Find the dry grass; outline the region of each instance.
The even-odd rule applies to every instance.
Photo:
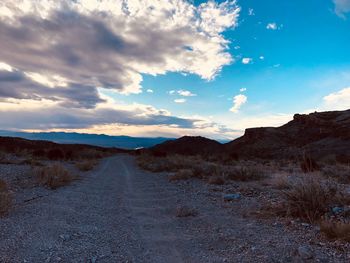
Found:
[[[221,185],[225,184],[225,181],[223,177],[217,176],[212,176],[214,177],[209,177],[208,182],[210,184],[217,185]]]
[[[36,176],[40,184],[45,186],[51,189],[56,189],[56,188],[70,184],[75,178],[69,173],[69,171],[64,168],[61,164],[57,163],[52,165],[44,167],[38,168],[35,171]]]
[[[225,173],[225,178],[236,181],[254,181],[263,179],[266,175],[265,169],[263,166],[259,165],[247,164],[249,165],[242,164],[240,164],[236,166],[225,167],[223,171],[224,175]]]
[[[174,174],[175,175],[170,176],[169,181],[171,181],[186,180],[192,177],[193,175],[193,171],[189,169],[182,169],[178,171]]]
[[[93,169],[94,169],[94,168],[98,163],[98,161],[96,160],[92,160],[88,161],[83,161],[75,164],[77,168],[81,171],[89,171]]]
[[[259,180],[265,177],[265,167],[256,164],[252,162],[246,163],[240,162],[242,163],[235,162],[231,165],[226,165],[219,163],[215,163],[205,160],[198,156],[188,156],[172,155],[164,157],[155,157],[144,154],[137,158],[137,162],[140,167],[151,172],[173,172],[178,173],[173,176],[175,181],[177,178],[185,179],[194,178],[203,178],[214,181],[219,181],[215,178],[222,178],[221,181],[226,179],[230,180],[245,181]],[[181,176],[182,170],[186,170],[187,176]],[[188,170],[192,170],[191,175]],[[210,178],[214,177],[214,179]]]
[[[269,182],[275,188],[280,190],[287,189],[290,187],[290,183],[289,176],[287,173],[280,172],[273,175]]]
[[[11,193],[8,188],[8,186],[6,182],[0,179],[0,216],[7,215],[12,205],[12,197]]]
[[[309,175],[305,177],[297,178],[293,182],[289,184],[289,189],[287,190],[281,191],[285,209],[287,215],[302,218],[312,223],[318,220],[329,210],[332,205],[341,204],[346,200],[341,190],[337,184],[329,181],[324,181],[319,177]]]
[[[350,242],[350,223],[336,222],[326,221],[322,221],[320,224],[320,229],[322,233],[324,233],[327,238],[333,240],[340,240],[348,242]]]

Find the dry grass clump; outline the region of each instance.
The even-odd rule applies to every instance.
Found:
[[[3,180],[0,179],[0,216],[8,214],[9,211],[12,205],[12,196],[10,191],[9,191],[7,183]]]
[[[176,217],[193,217],[198,215],[198,211],[192,208],[185,206],[178,206],[176,209]]]
[[[292,216],[304,219],[310,222],[314,222],[318,220],[329,210],[332,205],[341,204],[345,201],[345,197],[337,184],[329,181],[323,181],[319,178],[314,176],[309,176],[305,177],[297,178],[289,185],[289,189],[281,192],[284,203],[283,207],[286,211],[286,214]]]
[[[37,168],[35,171],[36,176],[40,184],[45,186],[51,189],[56,189],[56,188],[70,184],[75,178],[69,173],[69,171],[64,168],[61,164],[57,163],[52,165],[44,167]]]
[[[221,185],[225,184],[225,181],[223,177],[219,176],[212,176],[214,177],[209,177],[208,182],[210,184],[217,185]]]
[[[320,224],[320,228],[321,232],[325,234],[326,237],[332,240],[340,240],[348,242],[350,242],[350,223],[338,222],[332,222],[328,220],[326,221],[322,221]]]
[[[260,180],[265,177],[265,172],[264,167],[255,165],[243,165],[242,164],[235,166],[225,167],[223,172],[224,172],[226,178],[231,180],[240,181],[255,181]]]
[[[193,177],[193,171],[190,169],[182,169],[178,171],[174,174],[175,175],[170,176],[169,181],[188,180],[186,179],[188,179],[192,177]]]
[[[270,184],[275,188],[280,190],[287,189],[291,186],[290,185],[289,175],[286,173],[281,172],[279,173],[274,174],[270,180]]]
[[[91,161],[86,160],[88,161],[83,161],[75,164],[77,168],[81,171],[89,171],[93,169],[94,169],[94,168],[98,163],[98,161],[96,160],[89,160]]]

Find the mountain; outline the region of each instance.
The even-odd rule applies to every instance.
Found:
[[[169,140],[153,147],[149,149],[154,153],[159,154],[165,153],[168,154],[194,155],[203,154],[207,154],[218,153],[222,148],[222,144],[214,140],[198,136],[195,137],[191,136],[184,136],[175,140]]]
[[[245,134],[241,137],[225,145],[225,151],[231,154],[246,157],[275,158],[297,158],[306,153],[318,158],[332,155],[336,157],[341,156],[350,156],[350,110],[340,111],[317,112],[309,114],[295,114],[293,120],[282,126],[275,128],[271,127],[246,129]]]
[[[316,158],[333,157],[350,162],[350,110],[342,111],[317,112],[309,114],[295,114],[292,121],[280,127],[263,127],[246,129],[245,134],[241,137],[224,144],[206,138],[185,136],[178,139],[164,142],[149,149],[154,153],[194,155],[194,154],[207,155],[229,156],[231,158],[241,158],[245,159],[254,158],[277,159],[281,158],[290,159],[296,159],[300,158],[305,154],[310,155]]]
[[[105,147],[114,147],[127,149],[146,148],[159,144],[172,138],[167,138],[157,137],[153,138],[141,137],[119,136],[112,136],[96,134],[69,133],[63,132],[43,132],[33,133],[10,131],[0,131],[0,136],[19,137],[32,140],[41,140],[52,141],[57,143],[70,144],[86,144]]]

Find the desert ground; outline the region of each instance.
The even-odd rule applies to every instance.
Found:
[[[79,176],[69,184],[54,189],[37,184],[33,174],[33,164],[3,162],[0,166],[1,179],[7,182],[7,186],[13,197],[12,205],[8,212],[0,218],[0,262],[350,262],[350,245],[344,240],[330,240],[320,229],[319,225],[305,220],[268,212],[263,205],[273,202],[278,196],[276,191],[283,186],[282,179],[269,176],[258,180],[243,181],[227,180],[223,183],[195,178],[180,179],[173,172],[150,173],[138,167],[137,162],[142,165],[143,158],[122,154],[118,154],[101,159],[92,169],[80,169],[70,161],[60,163],[71,173]]]

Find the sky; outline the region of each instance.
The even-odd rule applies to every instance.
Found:
[[[295,0],[291,1],[265,0],[210,1],[186,0],[2,0],[0,4],[0,130],[42,131],[67,131],[151,137],[161,136],[176,137],[187,135],[198,135],[216,139],[233,139],[243,134],[246,128],[265,126],[280,126],[293,118],[294,113],[350,109],[350,0]]]

